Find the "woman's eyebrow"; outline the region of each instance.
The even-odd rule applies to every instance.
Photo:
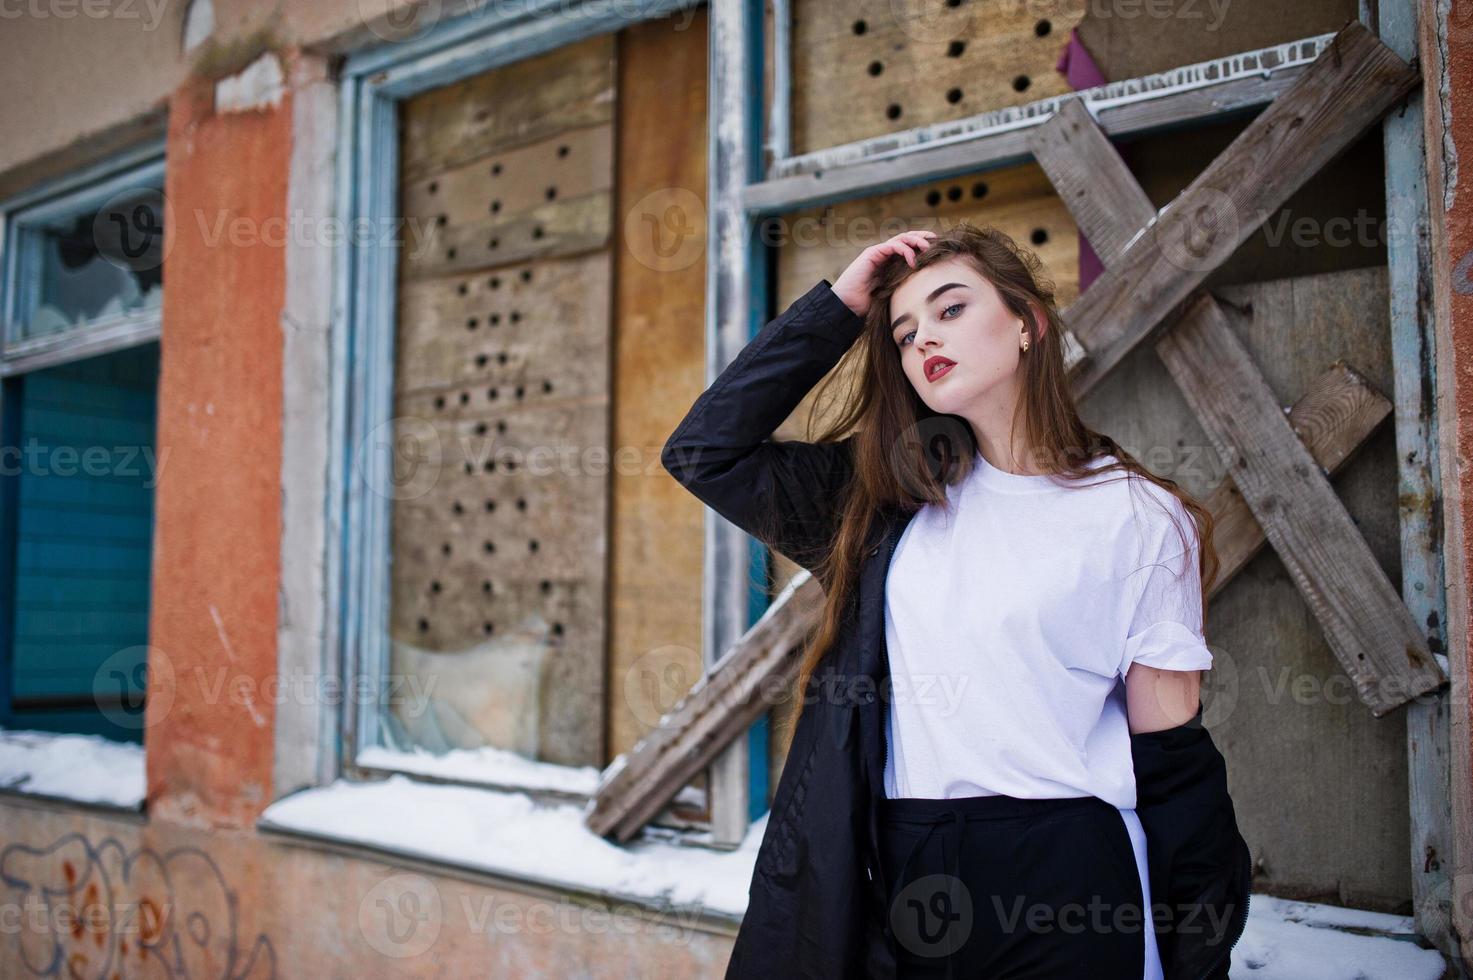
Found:
[[[940,295],[953,288],[967,288],[966,284],[958,282],[952,282],[941,285],[934,290],[925,298],[923,305],[928,305]],[[896,318],[892,323],[892,332],[907,320],[913,319],[912,314],[906,313]]]

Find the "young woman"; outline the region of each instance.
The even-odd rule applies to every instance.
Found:
[[[1210,513],[1171,481],[1154,476],[1113,441],[1082,423],[1067,384],[1060,318],[1035,258],[995,230],[963,225],[945,235],[908,231],[864,251],[830,287],[823,282],[755,339],[700,399],[666,445],[665,466],[713,507],[813,571],[826,588],[824,614],[798,674],[804,700],[756,868],[749,907],[728,974],[853,975],[851,965],[824,965],[814,952],[836,931],[865,947],[869,975],[1199,979],[1222,974],[1246,914],[1247,857],[1227,799],[1222,764],[1200,726],[1199,673],[1213,662],[1202,633],[1204,595],[1216,569]],[[846,337],[863,360],[856,395],[816,443],[753,443],[847,352]],[[828,682],[846,672],[884,681],[883,767],[845,764],[832,746],[871,756],[864,717],[807,696],[820,672]],[[901,512],[883,562],[881,666],[846,670],[864,657],[861,565],[884,548],[870,545],[877,513]],[[1232,914],[1209,944],[1174,935],[1157,943],[1151,881],[1162,890]],[[1147,791],[1184,831],[1182,838],[1151,848],[1135,806],[1143,756],[1153,750]],[[860,808],[851,787],[859,782],[871,796],[874,868],[842,819]],[[1153,850],[1189,872],[1148,867]],[[808,906],[830,898],[843,910],[826,918]],[[1165,972],[1159,946],[1170,942],[1172,970]]]

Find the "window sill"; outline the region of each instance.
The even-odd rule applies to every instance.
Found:
[[[98,736],[37,731],[0,729],[0,788],[6,795],[71,804],[80,804],[112,812],[137,814],[142,812],[146,795],[144,751],[143,746],[112,741]]]
[[[340,779],[327,786],[303,790],[280,799],[265,810],[256,826],[261,831],[331,846],[345,845],[433,865],[452,874],[469,872],[518,886],[618,904],[634,904],[654,913],[673,914],[689,925],[733,935],[745,911],[757,851],[767,818],[752,823],[740,847],[729,851],[706,847],[703,834],[646,833],[627,846],[616,845],[588,830],[583,823],[586,807],[573,803],[539,804],[526,793],[415,780],[397,773],[381,781],[357,782]]]

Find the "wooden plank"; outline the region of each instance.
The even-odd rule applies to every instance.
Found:
[[[401,181],[409,186],[434,174],[544,139],[556,133],[611,122],[614,113],[614,35],[600,35],[487,71],[454,85],[431,90],[402,103],[400,135]]]
[[[1319,465],[1332,475],[1340,470],[1392,411],[1392,404],[1357,371],[1341,360],[1315,381],[1289,411],[1289,423]],[[1217,576],[1209,592],[1209,597],[1218,594],[1248,563],[1267,541],[1265,533],[1231,478],[1225,479],[1201,498],[1216,519],[1213,539],[1220,563]]]
[[[1033,4],[936,4],[925,9],[913,4],[892,4],[887,0],[794,0],[792,23],[791,139],[800,153],[973,115],[980,109],[1017,105],[1068,92],[1067,81],[1054,67],[1070,30],[1084,18],[1086,0],[1049,2],[1046,18]]]
[[[616,198],[642,235],[615,235],[614,321],[619,327],[613,351],[612,445],[620,447],[612,466],[609,658],[606,700],[608,743],[605,763],[633,748],[705,672],[700,652],[704,504],[672,479],[652,479],[648,470],[674,425],[703,389],[704,339],[700,326],[704,301],[703,235],[695,234],[684,242],[664,219],[667,207],[687,202],[678,214],[695,221],[687,188],[705,188],[707,163],[704,140],[669,140],[672,131],[699,132],[706,126],[707,9],[694,10],[689,30],[672,30],[669,23],[653,22],[630,27],[620,35],[615,160]],[[694,778],[704,800],[705,774]]]
[[[1363,698],[1377,716],[1447,680],[1422,635],[1321,470],[1285,417],[1252,358],[1231,330],[1215,298],[1201,296],[1184,319],[1166,330],[1156,348],[1223,458],[1234,463],[1234,482],[1321,624],[1327,640]],[[1078,107],[1061,113],[1032,140],[1035,154],[1077,213],[1087,236],[1101,240],[1100,256],[1109,272],[1130,260],[1133,246],[1150,226],[1141,222],[1153,209],[1104,133]],[[1102,188],[1098,202],[1083,192],[1090,183]],[[1091,372],[1100,366],[1091,347],[1086,362]]]
[[[629,840],[695,775],[711,763],[772,705],[772,691],[788,691],[801,663],[803,644],[818,624],[824,596],[820,585],[806,570],[795,576],[762,616],[646,737],[620,762],[608,768],[595,793],[584,823],[595,833],[623,842]]]
[[[766,311],[765,271],[754,262],[758,246],[741,206],[741,193],[760,158],[761,115],[757,40],[762,29],[761,10],[748,3],[708,4],[708,115],[722,124],[707,126],[708,193],[705,262],[704,316],[705,384],[710,384],[739,353],[761,325]],[[705,512],[702,625],[702,660],[708,671],[748,627],[751,538],[709,508]],[[716,844],[736,846],[744,837],[750,824],[749,740],[736,739],[710,766],[711,837]]]
[[[762,620],[667,715],[602,781],[586,822],[592,831],[626,841],[684,785],[771,704],[753,700],[759,692],[786,690],[796,672],[802,632],[816,626],[823,595],[806,570],[799,570]],[[1342,466],[1390,412],[1391,404],[1348,365],[1338,362],[1311,387],[1290,412],[1290,424],[1299,432],[1317,461],[1333,471]],[[1218,524],[1217,541],[1222,568],[1213,594],[1246,564],[1266,540],[1261,528],[1228,479],[1204,498]]]
[[[877,193],[964,173],[1026,162],[1028,130],[1046,122],[1062,103],[1079,100],[1088,102],[1106,132],[1116,137],[1178,128],[1259,107],[1278,97],[1303,72],[1333,35],[1322,35],[1138,78],[1129,79],[957,120],[845,144],[774,162],[763,180],[742,187],[741,198],[746,210],[755,215],[773,214]]]
[[[1140,232],[1093,286],[1063,314],[1090,356],[1075,373],[1078,393],[1086,393],[1137,344],[1142,342],[1175,312],[1180,312],[1192,291],[1246,239],[1267,216],[1417,84],[1418,74],[1356,21],[1346,26],[1294,85],[1257,117],[1216,161]]]
[[[1447,678],[1430,654],[1426,641],[1316,462],[1292,429],[1250,358],[1210,295],[1192,302],[1186,316],[1157,343],[1157,350],[1223,458],[1228,461],[1235,482],[1325,632],[1326,638],[1360,696],[1378,718],[1406,701],[1446,683]]]
[[[1416,622],[1424,624],[1433,652],[1447,655],[1447,583],[1444,576],[1435,393],[1435,353],[1431,340],[1436,335],[1424,125],[1423,91],[1411,95],[1404,111],[1388,116],[1383,127],[1387,228],[1412,229],[1413,233],[1388,236],[1387,251],[1399,488],[1402,595]],[[1454,812],[1465,814],[1471,810],[1466,777],[1454,784],[1449,692],[1464,689],[1459,666],[1451,666],[1455,683],[1437,699],[1410,704],[1406,710],[1411,882],[1416,929],[1457,963],[1459,951],[1449,886],[1455,851]],[[1361,18],[1377,24],[1382,41],[1408,60],[1417,54],[1419,5],[1415,0],[1382,0]]]
[[[1134,236],[1156,218],[1157,211],[1118,154],[1112,143],[1081,100],[1072,100],[1063,104],[1053,118],[1030,134],[1029,147],[1084,236],[1107,268],[1118,260]]]
[[[399,741],[437,751],[491,745],[542,761],[571,765],[603,765],[607,630],[608,476],[598,468],[568,464],[609,446],[613,166],[611,106],[604,96],[612,82],[612,40],[604,38],[547,56],[496,69],[404,102],[400,210],[412,224],[398,257],[391,453],[395,464],[388,483],[372,487],[391,500],[387,669],[391,675],[435,681],[419,698],[402,698],[381,717]],[[488,248],[487,237],[505,236],[504,247]],[[588,123],[590,104],[601,118]]]

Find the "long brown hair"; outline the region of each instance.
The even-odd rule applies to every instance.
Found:
[[[1029,348],[1022,356],[1023,377],[1013,436],[1021,425],[1032,468],[1067,483],[1093,472],[1121,471],[1120,480],[1134,474],[1175,495],[1196,524],[1204,613],[1219,561],[1212,543],[1213,518],[1209,510],[1172,480],[1151,473],[1107,435],[1092,430],[1081,421],[1068,380],[1063,347],[1064,325],[1056,308],[1052,283],[1042,275],[1039,260],[1001,231],[964,222],[937,237],[917,254],[914,268],[895,255],[875,274],[863,331],[840,365],[859,359],[859,371],[834,370],[818,388],[821,399],[840,376],[856,376],[839,409],[815,441],[834,442],[856,429],[853,446],[854,472],[841,505],[831,546],[812,568],[825,590],[824,613],[805,650],[797,681],[799,715],[808,701],[809,680],[837,639],[848,604],[856,590],[859,567],[879,512],[888,506],[909,515],[928,503],[947,505],[946,486],[960,481],[971,471],[978,448],[970,425],[959,416],[934,413],[926,406],[903,371],[891,333],[890,302],[897,288],[918,270],[954,258],[963,258],[996,288],[1007,308],[1028,326]],[[1090,463],[1106,453],[1118,461],[1104,465]],[[1046,317],[1047,327],[1040,336],[1036,316]],[[1190,543],[1178,524],[1185,551]]]

